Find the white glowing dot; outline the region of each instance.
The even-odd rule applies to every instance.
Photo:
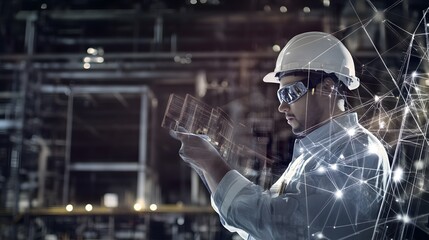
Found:
[[[177,224],[179,225],[183,225],[185,221],[186,220],[182,217],[179,217],[177,220]]]
[[[150,210],[155,211],[156,211],[158,207],[157,206],[156,204],[151,204],[149,207]]]
[[[364,180],[360,180],[360,184],[363,184],[365,181]]]
[[[269,12],[271,11],[271,7],[269,5],[265,5],[264,7],[264,11]]]
[[[325,7],[329,7],[330,5],[330,0],[323,0],[323,4]]]
[[[384,121],[380,121],[379,124],[380,129],[384,129],[385,127],[385,122]]]
[[[83,65],[84,69],[89,69],[91,67],[90,63],[84,63]]]
[[[104,62],[104,58],[102,57],[97,57],[96,60],[98,63],[103,63]]]
[[[333,164],[329,166],[334,170],[337,170],[337,165],[335,164]]]
[[[336,199],[337,198],[342,198],[343,194],[341,190],[339,190],[335,192]]]
[[[87,53],[93,55],[97,54],[97,50],[93,48],[88,48],[87,51]]]
[[[402,221],[405,223],[409,223],[411,220],[408,215],[404,215],[402,218]]]
[[[405,114],[409,113],[410,110],[409,106],[406,106],[405,109]]]
[[[393,173],[393,180],[394,182],[398,182],[402,180],[403,174],[403,169],[399,167],[395,169]]]
[[[302,153],[304,152],[304,148],[301,147],[299,150],[301,154]]]
[[[276,44],[272,46],[272,50],[275,52],[279,52],[281,49],[279,45]]]
[[[427,23],[426,26],[429,27],[429,23]]]
[[[356,134],[356,129],[352,128],[350,129],[348,129],[347,132],[350,136],[352,136]]]
[[[200,0],[200,3],[204,4],[207,3],[207,0]]]
[[[320,239],[324,238],[324,235],[322,233],[318,233],[317,232],[316,237]]]
[[[47,5],[48,4],[45,3],[41,4],[41,9],[47,9]]]
[[[89,63],[91,60],[91,58],[89,57],[85,57],[83,61],[86,63]]]
[[[422,190],[424,187],[424,181],[422,180],[421,179],[418,183],[419,186]]]
[[[197,0],[190,0],[190,3],[194,5],[195,4],[197,4]]]
[[[374,96],[374,101],[377,102],[380,100],[380,97],[377,95]]]
[[[135,211],[139,211],[143,209],[143,205],[140,203],[135,203],[133,207]]]
[[[321,167],[320,167],[316,170],[320,173],[324,173],[326,170],[323,166]]]
[[[73,205],[69,204],[66,206],[66,211],[70,212],[73,211]]]
[[[368,146],[368,152],[371,153],[377,153],[378,152],[378,148],[376,144],[372,144]]]
[[[384,20],[384,16],[383,12],[377,12],[374,17],[374,20],[378,22],[380,22]]]
[[[412,72],[412,76],[414,79],[417,75],[417,72],[415,71]]]
[[[287,8],[285,6],[281,6],[280,8],[280,12],[285,13],[287,12]]]
[[[345,159],[344,155],[342,154],[338,157],[341,159]]]
[[[93,210],[93,206],[90,204],[86,204],[85,206],[85,210],[89,212]]]
[[[425,165],[425,163],[421,160],[419,160],[415,162],[414,165],[414,166],[416,170],[420,170],[424,169]]]
[[[402,220],[402,215],[398,214],[397,216],[397,220]]]
[[[303,8],[303,12],[306,13],[310,13],[311,9],[310,8],[306,6],[306,7]]]

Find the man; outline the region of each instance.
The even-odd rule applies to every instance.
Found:
[[[277,93],[280,103],[278,110],[283,113],[292,130],[298,137],[294,146],[293,159],[284,173],[268,192],[249,181],[236,171],[231,169],[211,144],[202,137],[188,133],[172,132],[173,136],[182,141],[180,156],[204,175],[212,194],[212,205],[219,214],[223,225],[230,230],[238,233],[245,239],[370,239],[376,236],[376,225],[381,204],[387,188],[389,165],[387,155],[381,143],[370,133],[358,123],[356,113],[345,113],[344,88],[352,90],[359,86],[359,80],[355,75],[354,63],[350,54],[343,44],[331,35],[319,32],[308,32],[296,36],[290,40],[280,53],[276,65],[275,71],[266,75],[263,81],[279,83],[280,87]]]

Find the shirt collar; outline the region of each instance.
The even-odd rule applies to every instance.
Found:
[[[353,134],[357,130],[356,128],[358,125],[358,120],[357,113],[353,112],[354,113],[347,113],[332,119],[318,128],[314,130],[307,135],[301,139],[297,139],[295,146],[295,150],[298,146],[298,151],[302,151],[302,149],[306,149],[317,146],[321,145],[328,146],[331,144],[331,140],[337,139],[337,136],[344,136],[344,134]]]

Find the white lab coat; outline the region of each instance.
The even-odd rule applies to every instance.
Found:
[[[371,239],[382,200],[387,188],[387,184],[390,167],[386,151],[380,141],[359,124],[356,113],[350,113],[337,117],[295,142],[292,162],[280,178],[268,191],[252,183],[235,170],[228,172],[218,185],[216,190],[212,195],[212,205],[220,216],[222,224],[231,231],[239,233],[243,239],[362,239]]]

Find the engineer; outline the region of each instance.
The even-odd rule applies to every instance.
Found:
[[[252,183],[226,163],[215,149],[204,137],[184,132],[170,132],[173,136],[183,143],[179,153],[181,158],[203,174],[212,194],[212,204],[219,215],[222,223],[228,230],[236,232],[245,239],[372,239],[376,234],[380,208],[387,189],[388,176],[390,168],[386,151],[378,139],[358,123],[357,113],[347,111],[344,93],[346,89],[353,90],[359,87],[359,80],[356,76],[354,64],[351,54],[339,40],[330,34],[319,32],[306,32],[293,37],[280,52],[276,63],[275,70],[264,77],[263,81],[280,84],[277,93],[280,104],[277,110],[284,114],[287,122],[297,136],[294,147],[292,161],[277,182],[268,191]]]

